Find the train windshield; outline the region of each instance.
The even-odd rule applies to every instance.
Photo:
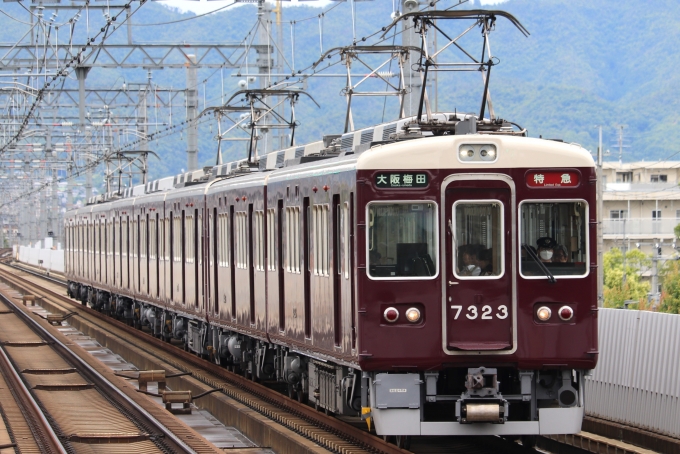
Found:
[[[454,274],[459,278],[497,278],[503,275],[503,207],[501,201],[485,201],[481,202],[469,201],[462,201],[454,204],[455,240],[457,249],[454,255]]]
[[[432,277],[437,274],[438,259],[437,220],[437,206],[433,203],[371,203],[368,208],[368,264],[369,276],[377,278],[415,278]]]
[[[521,221],[521,274],[525,277],[546,277],[549,273],[555,276],[585,276],[588,271],[587,204],[583,201],[549,203],[527,202],[522,203],[520,211]]]

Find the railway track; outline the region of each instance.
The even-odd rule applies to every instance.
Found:
[[[0,445],[0,449],[13,448],[23,453],[27,452],[61,453],[66,452],[54,431],[42,412],[26,385],[21,379],[20,375],[3,349],[0,349],[0,410],[5,431],[9,440],[4,440]],[[0,318],[5,316],[13,312],[6,306],[0,303]]]
[[[111,383],[112,374],[92,366],[73,351],[73,346],[66,346],[55,329],[37,322],[29,310],[5,295],[0,294],[0,302],[4,308],[0,316],[0,340],[2,347],[0,357],[3,375],[14,395],[15,401],[24,414],[37,445],[37,452],[61,453],[91,452],[93,446],[105,444],[115,451],[126,452],[166,452],[179,453],[216,452],[215,448],[192,430],[171,430],[168,424],[169,416],[159,411],[161,418],[149,412],[134,393],[125,393]],[[8,420],[11,430],[22,425]]]
[[[111,336],[118,336],[129,342],[144,345],[143,350],[163,361],[171,368],[179,371],[192,372],[193,377],[213,388],[220,388],[225,395],[279,423],[332,452],[358,452],[405,453],[409,452],[372,434],[349,423],[317,411],[274,390],[230,372],[219,366],[194,355],[84,306],[62,294],[65,283],[51,277],[49,285],[39,284],[10,271],[4,265],[0,269],[0,278],[27,292],[39,295],[65,313],[74,311],[78,314],[74,321],[91,323]],[[432,439],[430,443],[418,440],[411,448],[417,453],[458,452],[490,453],[495,452],[532,452],[516,444],[494,437],[480,437],[475,440]],[[44,274],[26,270],[22,266],[21,270],[44,279]]]

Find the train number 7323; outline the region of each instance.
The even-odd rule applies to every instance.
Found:
[[[502,305],[498,306],[495,313],[491,306],[485,304],[481,309],[481,318],[477,306],[471,305],[467,307],[465,315],[468,319],[473,320],[479,317],[483,320],[491,320],[495,317],[499,319],[504,319],[508,317],[508,309],[506,305]],[[451,308],[457,312],[454,317],[454,321],[458,319],[463,309],[463,305],[452,305]]]

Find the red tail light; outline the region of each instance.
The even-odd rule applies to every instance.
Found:
[[[571,320],[573,316],[573,309],[568,306],[564,306],[559,309],[558,314],[560,318],[561,319],[565,321]]]
[[[387,322],[392,323],[396,322],[399,317],[399,313],[397,309],[392,307],[388,307],[384,312],[384,317]]]

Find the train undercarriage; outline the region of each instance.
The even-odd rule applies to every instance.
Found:
[[[290,397],[309,404],[329,414],[360,416],[375,427],[376,433],[385,436],[451,435],[535,435],[579,432],[584,412],[584,377],[589,371],[567,369],[535,370],[520,370],[510,367],[493,367],[452,368],[428,372],[368,372],[303,353],[289,346],[277,344],[184,314],[70,281],[67,294],[82,303],[140,329],[145,328],[152,334],[169,342],[179,342],[183,348],[237,373],[261,382],[285,384]]]

